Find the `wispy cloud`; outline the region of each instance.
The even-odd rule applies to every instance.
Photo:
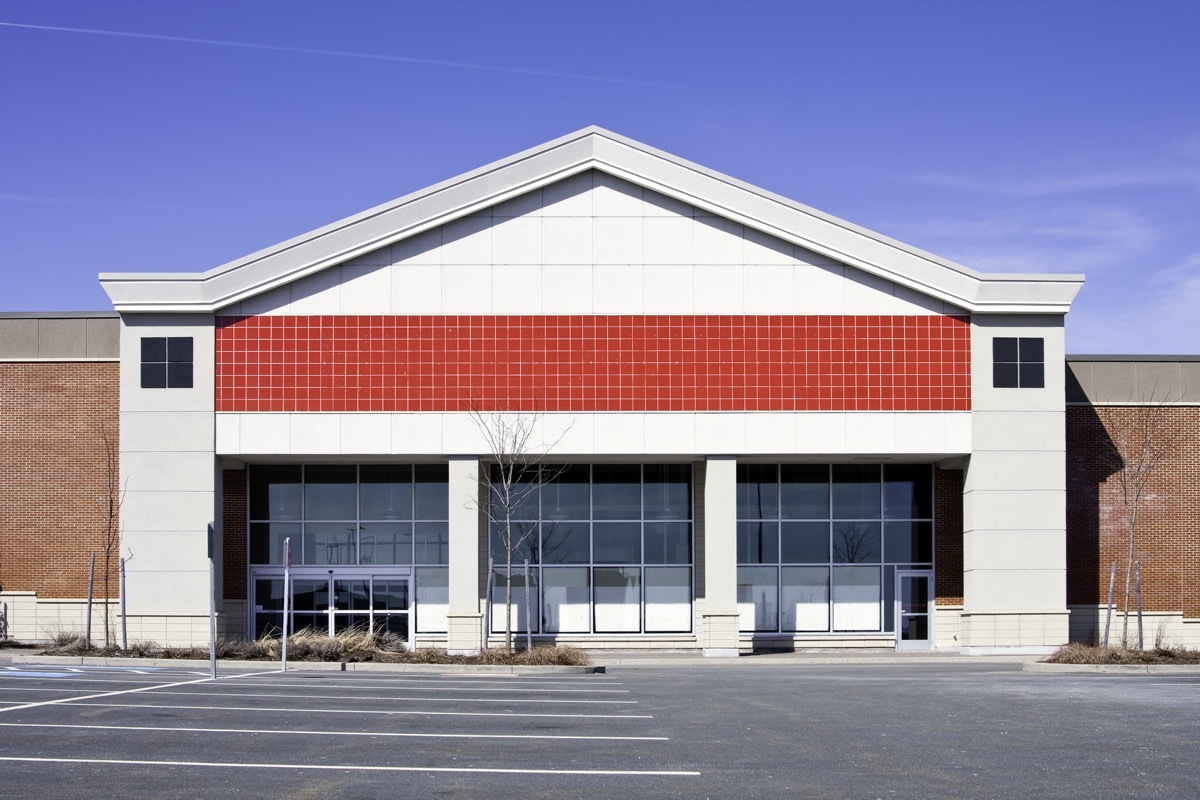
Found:
[[[285,53],[389,62],[523,75],[530,76],[671,89],[684,88],[662,83],[625,79],[606,76],[437,59],[314,48],[309,48],[193,37],[109,30],[15,23],[0,21],[0,27],[64,33],[127,38],[200,45],[247,49]]]
[[[1158,224],[1141,214],[1127,209],[1074,205],[1046,208],[1023,205],[1017,207],[983,209],[955,217],[899,219],[888,222],[888,229],[902,231],[901,238],[975,269],[987,272],[1061,272],[1094,274],[1126,265],[1131,259],[1156,245],[1162,234]]]
[[[1200,188],[1200,168],[1182,167],[1177,168],[1157,167],[1139,169],[1133,168],[1086,174],[1051,176],[1015,179],[973,177],[943,173],[926,173],[910,176],[915,180],[932,185],[979,191],[1016,197],[1034,197],[1120,189],[1173,187]]]
[[[931,172],[908,175],[907,179],[926,184],[1011,197],[1043,197],[1133,189],[1200,189],[1200,135],[1179,140],[1150,153],[1122,154],[1077,159],[1074,163],[1039,169],[1024,169],[1016,175],[962,174]]]
[[[1037,164],[988,165],[968,174],[930,173],[902,176],[907,181],[943,189],[922,205],[926,211],[887,221],[887,228],[901,238],[985,272],[1061,272],[1086,274],[1088,281],[1072,307],[1066,331],[1071,352],[1110,353],[1200,353],[1200,328],[1194,321],[1200,302],[1200,248],[1195,221],[1200,212],[1200,136],[1192,136],[1143,152],[1083,156],[1049,169]]]
[[[94,205],[151,208],[160,206],[154,203],[134,201],[125,199],[99,198],[36,195],[0,192],[0,203],[9,203],[39,205]]]

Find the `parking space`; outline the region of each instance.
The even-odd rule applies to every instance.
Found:
[[[97,784],[120,797],[479,797],[518,793],[523,798],[613,797],[874,798],[1052,797],[1200,797],[1200,780],[1192,765],[1200,730],[1200,677],[1023,674],[1016,665],[762,666],[728,665],[626,668],[604,675],[503,676],[311,672],[232,672],[211,682],[189,670],[109,671],[36,667],[0,671],[0,781],[9,796],[94,797]]]
[[[343,791],[371,797],[389,787],[405,786],[407,797],[442,791],[461,782],[465,791],[485,777],[488,785],[531,786],[549,796],[582,796],[600,780],[625,784],[622,794],[655,790],[656,783],[700,777],[694,765],[680,762],[664,723],[642,710],[635,693],[621,680],[599,675],[495,676],[314,672],[244,672],[225,674],[213,682],[183,670],[142,674],[31,668],[0,671],[0,765],[8,786],[46,787],[47,776],[55,776],[55,797],[94,796],[84,785],[76,789],[70,779],[83,775],[103,780],[116,796],[189,796],[190,788],[220,783],[266,796],[290,796],[302,792],[341,797]]]

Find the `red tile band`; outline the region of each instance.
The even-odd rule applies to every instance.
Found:
[[[302,316],[217,317],[216,326],[216,407],[218,411],[463,411],[471,409],[596,412],[619,411],[665,411],[970,410],[970,326],[967,317],[929,316]]]

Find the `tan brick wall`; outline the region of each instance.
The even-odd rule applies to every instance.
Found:
[[[26,362],[0,364],[0,586],[6,591],[37,591],[39,598],[77,598],[86,596],[89,553],[97,553],[95,597],[103,595],[103,554],[107,497],[119,490],[115,478],[110,486],[107,476],[104,439],[106,432],[114,454],[118,449],[118,364],[114,362]],[[113,554],[109,590],[111,596],[117,596],[117,553]]]
[[[1149,612],[1182,612],[1185,618],[1200,618],[1200,408],[1188,406],[1159,407],[1166,437],[1175,443],[1173,449],[1149,479],[1139,515],[1133,560],[1141,562],[1144,611]],[[1122,608],[1129,539],[1118,478],[1105,460],[1107,446],[1121,425],[1129,425],[1138,409],[1126,406],[1072,406],[1067,408],[1067,527],[1068,605],[1097,605],[1106,603],[1111,563],[1118,564],[1114,601],[1116,610]],[[1131,589],[1130,610],[1136,608]]]
[[[962,470],[938,470],[934,472],[935,483],[934,494],[935,512],[935,587],[936,603],[940,606],[963,605],[963,492],[964,478]]]
[[[247,600],[248,527],[247,522],[247,470],[236,470],[224,470],[222,474],[222,492],[223,512],[222,517],[224,596],[225,600]]]

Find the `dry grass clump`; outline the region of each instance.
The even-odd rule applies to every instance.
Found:
[[[543,646],[508,653],[502,649],[488,649],[475,656],[450,655],[444,648],[425,648],[408,651],[402,638],[392,633],[379,633],[358,629],[342,630],[332,637],[323,632],[307,629],[296,632],[288,638],[288,660],[298,662],[374,662],[424,664],[557,665],[580,666],[589,664],[589,659],[582,651],[570,646]],[[45,655],[81,655],[170,659],[208,659],[208,647],[165,647],[153,641],[134,641],[126,648],[92,646],[78,632],[58,632],[53,635],[51,643],[40,651]],[[250,641],[217,639],[216,654],[218,659],[278,661],[281,657],[281,640],[273,636]]]
[[[1061,647],[1046,659],[1043,663],[1072,664],[1118,665],[1178,664],[1187,665],[1200,663],[1200,651],[1185,648],[1162,645],[1140,652],[1135,649],[1116,647],[1108,647],[1079,643],[1071,643]]]
[[[540,646],[525,650],[514,650],[511,654],[502,648],[492,648],[484,650],[476,655],[452,655],[442,648],[424,648],[406,653],[402,663],[425,664],[460,664],[509,666],[518,665],[561,666],[585,666],[591,663],[584,651],[565,645],[559,646]]]

